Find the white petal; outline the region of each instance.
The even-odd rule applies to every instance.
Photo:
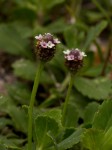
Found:
[[[83,57],[88,56],[84,53],[86,52],[81,52],[81,54]]]
[[[35,36],[35,39],[38,39],[38,36]]]
[[[45,33],[45,35],[53,35],[50,33]]]
[[[70,50],[67,50],[62,52],[67,55],[70,53]]]
[[[79,51],[81,51],[77,48],[74,50]]]
[[[35,36],[35,39],[40,40],[44,37],[40,34],[38,35],[40,36]]]
[[[50,41],[46,44],[50,44],[48,45],[54,44]]]
[[[54,43],[59,44],[61,42],[57,39],[58,38],[54,39]]]
[[[47,47],[51,48],[55,46],[50,40],[47,44]]]

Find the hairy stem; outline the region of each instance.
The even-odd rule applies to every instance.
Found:
[[[39,62],[38,67],[38,68],[34,82],[34,83],[31,95],[30,103],[28,112],[29,116],[28,125],[28,150],[32,150],[32,133],[33,119],[33,108],[35,100],[36,93],[38,88],[39,83],[42,70],[44,65],[43,66],[43,62]]]
[[[67,109],[68,104],[71,91],[73,83],[73,76],[74,78],[73,74],[71,74],[70,79],[69,85],[67,93],[65,100],[65,101],[62,114],[62,124],[65,125],[65,121],[66,117]]]

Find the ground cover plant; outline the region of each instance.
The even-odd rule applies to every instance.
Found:
[[[110,0],[56,0],[23,0],[25,1],[17,0],[1,0],[0,3],[0,150],[112,150],[112,1]]]

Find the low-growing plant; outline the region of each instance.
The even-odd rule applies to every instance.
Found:
[[[40,0],[23,0],[25,1],[13,0],[8,1],[4,0],[0,0],[0,54],[1,58],[0,65],[0,137],[0,150],[112,150],[112,70],[112,10],[112,4],[111,0],[95,0],[87,1],[81,0],[77,1],[73,0]]]

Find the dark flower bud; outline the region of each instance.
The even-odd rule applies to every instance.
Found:
[[[49,33],[46,33],[43,35],[40,34],[39,36],[35,36],[36,41],[37,39],[36,47],[35,51],[38,59],[45,62],[50,61],[53,57],[55,53],[56,49],[56,45],[60,43],[60,41],[56,38],[52,37],[54,36]]]
[[[63,52],[64,54],[65,59],[65,63],[67,67],[70,71],[71,72],[76,73],[83,65],[83,58],[87,55],[85,53],[80,51],[80,50],[76,48],[77,49],[73,49],[70,51],[71,50],[67,50]]]

